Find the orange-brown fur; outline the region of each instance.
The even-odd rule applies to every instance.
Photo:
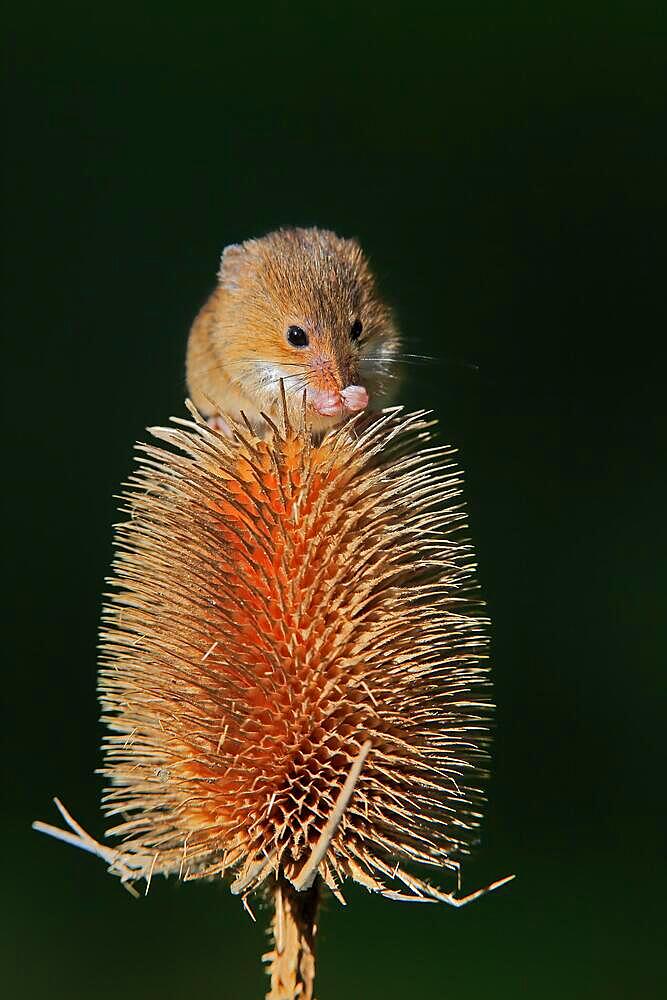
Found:
[[[361,386],[368,391],[369,408],[376,409],[387,402],[396,373],[390,362],[400,344],[389,308],[379,298],[372,273],[358,243],[328,231],[312,229],[283,229],[226,249],[222,256],[218,285],[197,316],[190,331],[187,353],[187,381],[191,398],[202,414],[209,418],[227,415],[239,420],[241,410],[257,429],[262,427],[261,411],[277,420],[281,412],[280,379],[284,380],[290,416],[298,416],[307,390],[307,418],[315,431],[325,431],[346,417],[344,388]],[[312,398],[326,391],[341,399],[342,413],[328,417],[317,412]],[[299,326],[310,339],[307,347],[293,347],[286,338],[289,326]],[[360,320],[364,328],[358,341],[353,341],[350,331],[355,320]]]

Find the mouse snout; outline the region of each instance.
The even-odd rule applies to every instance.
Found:
[[[339,391],[323,390],[310,390],[308,396],[311,406],[321,416],[342,417],[344,413],[359,412],[367,407],[369,397],[366,389],[361,386],[348,386]]]
[[[308,399],[315,412],[323,416],[339,416],[342,412],[342,403],[339,392],[315,389],[308,391]]]

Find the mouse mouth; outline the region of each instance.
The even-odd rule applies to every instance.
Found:
[[[363,386],[350,385],[339,391],[321,390],[308,390],[308,400],[313,410],[320,416],[341,417],[346,414],[359,412],[365,409],[368,404],[369,398],[367,390]]]

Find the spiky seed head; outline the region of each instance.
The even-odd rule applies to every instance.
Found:
[[[407,862],[454,869],[479,818],[479,781],[488,713],[484,628],[475,597],[471,548],[459,539],[463,522],[459,477],[448,448],[434,446],[425,414],[391,410],[364,428],[348,423],[315,444],[306,428],[286,425],[264,441],[237,427],[231,440],[195,419],[152,431],[167,447],[141,445],[140,463],[125,495],[129,519],[116,529],[114,591],[104,610],[100,678],[103,719],[112,731],[106,740],[104,809],[122,821],[109,832],[123,837],[123,857],[152,858],[152,872],[192,878],[231,874],[233,891],[247,894],[276,872],[301,889],[318,873],[336,894],[345,876],[392,898],[447,897],[404,867]]]

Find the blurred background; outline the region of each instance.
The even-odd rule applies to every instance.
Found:
[[[491,617],[497,725],[488,809],[479,848],[463,874],[467,890],[514,871],[514,884],[464,910],[400,905],[350,889],[347,909],[326,903],[319,938],[318,998],[653,998],[662,994],[664,969],[664,769],[660,762],[665,723],[664,615],[663,372],[657,353],[665,334],[665,8],[653,3],[316,4],[158,5],[10,4],[5,9],[3,266],[5,507],[3,784],[2,969],[8,997],[254,999],[264,994],[265,913],[254,926],[225,886],[154,881],[149,896],[135,902],[94,859],[30,832],[33,818],[57,821],[50,797],[57,793],[89,831],[101,837],[96,633],[119,488],[132,469],[132,445],[150,425],[184,413],[184,349],[189,323],[212,287],[222,246],[285,224],[320,225],[361,239],[397,312],[409,350],[438,358],[408,371],[402,399],[409,407],[435,407],[444,438],[460,448],[471,528]]]

